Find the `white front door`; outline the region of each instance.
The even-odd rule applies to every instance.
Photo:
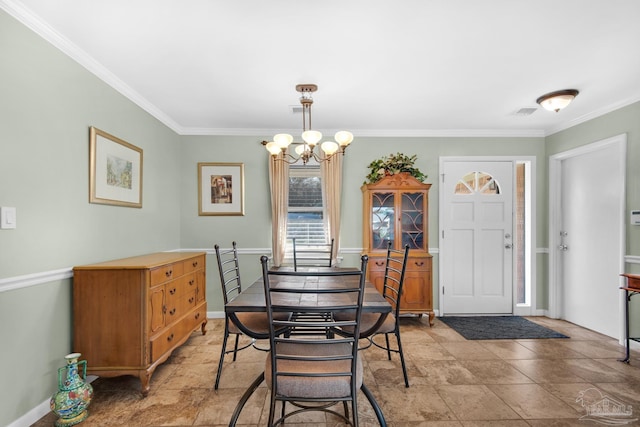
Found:
[[[513,197],[514,163],[510,161],[445,161],[443,167],[440,251],[443,269],[440,279],[442,292],[441,311],[445,314],[511,314],[513,310]]]
[[[558,199],[560,208],[556,232],[557,241],[553,249],[557,262],[557,282],[560,298],[558,314],[561,318],[612,337],[620,338],[622,319],[620,281],[624,243],[624,195],[625,145],[621,139],[617,142],[612,139],[610,143],[587,146],[566,155],[559,162],[558,183],[560,194]]]

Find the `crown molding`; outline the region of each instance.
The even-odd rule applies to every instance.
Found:
[[[364,130],[352,129],[351,132],[358,137],[413,137],[417,138],[432,137],[505,137],[509,138],[520,137],[526,137],[543,138],[545,134],[544,130],[530,129],[519,130],[507,129],[412,129],[408,130],[396,129],[385,130],[385,129],[372,130],[370,129]],[[293,134],[298,134],[300,129],[291,130],[283,129],[253,129],[231,128],[184,128],[181,135],[206,136],[259,136],[272,135],[283,132]],[[323,129],[324,133],[331,134],[338,131]]]
[[[603,107],[572,120],[570,120],[557,126],[547,129],[544,135],[546,137],[596,118],[635,103],[640,101],[640,97],[635,96]]]
[[[30,10],[17,2],[10,0],[0,0],[0,7],[9,14],[85,68],[100,79],[178,134],[184,134],[184,129],[166,114],[121,80],[88,54],[55,30]]]

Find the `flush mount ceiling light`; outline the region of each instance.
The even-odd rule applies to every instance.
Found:
[[[549,93],[542,96],[538,98],[536,102],[540,105],[547,110],[557,112],[569,105],[572,101],[579,93],[579,91],[574,89],[567,89]]]
[[[313,103],[312,93],[318,90],[316,84],[298,84],[295,89],[301,94],[300,98],[300,102],[302,106],[303,124],[303,131],[301,135],[303,142],[293,142],[293,136],[284,133],[275,135],[272,142],[264,141],[261,142],[270,154],[274,161],[279,160],[291,164],[301,161],[305,165],[310,159],[314,159],[318,162],[330,160],[333,156],[339,153],[343,155],[347,146],[352,142],[353,138],[352,133],[345,131],[340,131],[335,134],[335,141],[325,141],[320,144],[320,148],[324,152],[325,156],[321,157],[314,151],[315,147],[319,144],[322,138],[322,133],[312,129],[311,118],[311,107]],[[290,145],[294,145],[296,156],[289,154],[288,149]]]

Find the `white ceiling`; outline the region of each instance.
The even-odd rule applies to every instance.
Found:
[[[269,135],[283,130],[298,134],[302,127],[301,114],[293,114],[290,106],[299,106],[296,83],[315,83],[320,87],[314,96],[313,128],[327,132],[346,128],[357,136],[424,136],[439,135],[544,136],[640,100],[640,0],[226,0],[0,0],[0,6],[180,134]],[[556,114],[540,108],[530,116],[515,114],[520,108],[539,107],[534,101],[545,92],[575,87],[581,93],[569,107]]]

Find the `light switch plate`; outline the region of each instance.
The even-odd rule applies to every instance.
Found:
[[[16,207],[0,207],[0,229],[16,229]]]

